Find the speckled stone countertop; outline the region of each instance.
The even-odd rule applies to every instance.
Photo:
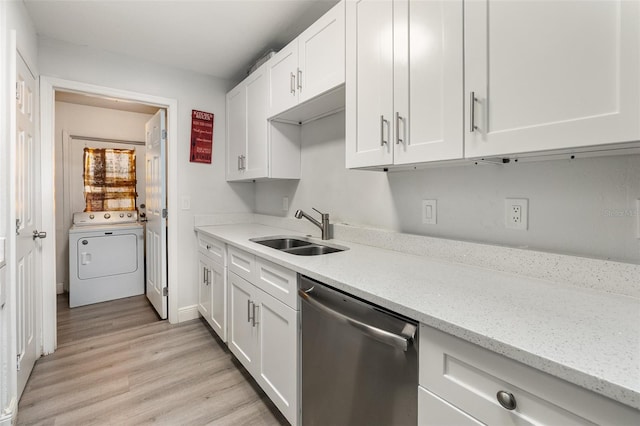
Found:
[[[300,235],[289,230],[256,224],[198,226],[197,230],[273,262],[444,331],[632,407],[640,410],[640,299],[634,298],[457,263],[408,254],[337,240],[326,242],[348,247],[348,251],[320,256],[295,256],[251,242],[251,238],[276,235]]]

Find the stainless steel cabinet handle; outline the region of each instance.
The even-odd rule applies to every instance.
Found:
[[[380,145],[383,146],[388,143],[388,136],[386,141],[384,138],[384,128],[386,123],[388,127],[388,120],[385,119],[383,114],[380,117]]]
[[[297,80],[298,78],[297,86],[298,90],[302,91],[302,70],[298,68],[297,73]]]
[[[475,103],[477,102],[477,98],[475,96],[475,92],[471,91],[470,94],[470,132],[473,132],[478,129],[476,125],[475,124]]]
[[[498,401],[502,407],[508,410],[514,410],[517,406],[517,404],[514,395],[506,391],[501,390],[497,392],[496,396]]]
[[[290,90],[293,95],[295,95],[295,84],[296,84],[295,80],[296,78],[293,72],[291,72],[290,75]]]
[[[305,291],[299,288],[298,294],[303,301],[339,321],[343,323],[348,324],[359,330],[359,331],[380,342],[402,350],[406,352],[413,343],[413,338],[407,338],[376,327],[362,322],[354,318],[348,316],[329,307],[312,297],[313,289]],[[412,330],[411,335],[415,336],[416,326],[407,322],[405,330]]]
[[[33,240],[35,240],[37,238],[43,239],[47,237],[47,233],[45,232],[40,232],[36,230],[34,230],[33,233]]]
[[[241,170],[241,156],[238,156],[238,164],[237,166],[238,170]]]
[[[259,306],[254,303],[253,306],[253,310],[252,308],[253,313],[252,320],[252,326],[254,327],[259,323],[256,319],[257,317],[256,312],[256,308],[260,308]]]
[[[245,170],[246,170],[246,156],[244,155],[242,155],[242,169]]]
[[[254,303],[250,301],[252,300],[248,300],[247,303],[247,322],[251,322],[252,319],[251,314],[252,310],[251,305]]]
[[[211,270],[207,268],[206,270],[207,274],[207,285],[210,285],[211,283]]]
[[[395,120],[396,130],[396,145],[401,144],[399,143],[404,143],[403,139],[400,138],[400,122],[401,120],[404,124],[404,117],[400,116],[399,112],[396,112]]]
[[[205,267],[203,267],[203,283],[206,285],[208,285],[207,280],[207,268]]]

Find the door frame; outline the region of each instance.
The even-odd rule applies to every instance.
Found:
[[[51,237],[43,240],[42,293],[42,319],[43,355],[53,353],[57,345],[56,295],[55,230],[56,223],[54,186],[55,178],[55,90],[120,99],[155,106],[166,109],[168,134],[167,142],[167,201],[168,217],[175,221],[168,229],[167,244],[167,263],[168,267],[167,286],[171,295],[168,306],[168,319],[170,323],[178,323],[177,251],[178,247],[177,219],[178,215],[177,175],[178,159],[177,151],[178,131],[178,99],[160,97],[131,91],[101,86],[47,76],[40,76],[40,126],[42,198],[42,229],[47,231]]]

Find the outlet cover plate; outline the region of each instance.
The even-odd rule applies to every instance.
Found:
[[[437,200],[433,199],[428,200],[422,200],[422,223],[425,224],[433,224],[433,225],[437,224]]]
[[[528,230],[528,199],[507,198],[505,201],[505,226],[507,229],[524,230]]]

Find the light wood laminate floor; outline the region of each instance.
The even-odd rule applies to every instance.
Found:
[[[254,381],[203,321],[199,319],[175,325],[155,320],[146,324],[110,319],[106,308],[100,316],[88,318],[83,315],[68,314],[68,324],[61,320],[58,326],[73,329],[66,343],[60,344],[55,353],[38,360],[19,404],[18,425],[135,425],[148,424],[171,425],[286,425],[286,421]],[[90,333],[82,322],[107,323],[106,331],[92,337],[82,337],[83,333]],[[114,311],[122,313],[122,305],[109,301]],[[107,330],[117,324],[128,323],[129,327]],[[139,311],[140,319],[148,316]],[[124,298],[123,305],[133,301]],[[140,309],[150,307],[140,304]]]

